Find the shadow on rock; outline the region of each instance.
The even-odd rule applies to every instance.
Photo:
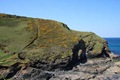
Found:
[[[82,39],[77,42],[79,43],[75,45],[72,50],[73,54],[72,56],[72,60],[67,66],[67,70],[69,70],[73,68],[75,66],[76,66],[81,63],[86,63],[87,62],[86,51],[85,43]]]
[[[13,65],[9,72],[9,73],[6,74],[5,79],[8,79],[13,77],[21,68],[21,66],[19,66],[19,63],[17,63]]]

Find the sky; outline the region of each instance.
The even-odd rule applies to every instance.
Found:
[[[62,22],[68,25],[69,28],[74,30],[81,31],[93,32],[102,37],[120,37],[120,0],[0,0],[0,13],[4,13],[17,15],[31,17],[38,18],[42,18],[47,19],[56,20],[60,22]]]

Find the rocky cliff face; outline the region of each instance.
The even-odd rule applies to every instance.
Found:
[[[8,71],[12,69],[12,70],[14,73],[14,74],[21,69],[29,67],[36,68],[42,70],[67,70],[71,69],[78,64],[87,62],[87,59],[99,57],[111,57],[111,53],[109,49],[106,41],[95,34],[91,32],[80,32],[69,29],[67,25],[63,23],[51,20],[40,19],[34,18],[29,18],[4,14],[0,14],[0,59],[1,57],[0,63],[1,69],[4,68],[5,68],[2,74],[0,75],[2,76],[4,75],[4,71],[8,70]],[[14,66],[17,62],[17,70],[14,70]],[[6,78],[9,78],[5,76],[3,76]]]

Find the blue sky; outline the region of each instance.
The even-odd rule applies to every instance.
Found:
[[[120,37],[120,0],[0,0],[0,13],[14,14],[17,15],[32,17],[42,18],[55,20],[66,23],[69,27],[70,28],[74,30],[83,31],[93,32],[102,37]]]

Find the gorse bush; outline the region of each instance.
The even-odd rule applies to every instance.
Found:
[[[71,33],[73,32],[67,28],[63,26],[63,23],[58,23],[57,21],[43,20],[38,20],[39,25],[38,30],[39,28],[39,33],[38,34],[41,41],[40,42],[40,46],[41,44],[48,45],[49,43],[49,47],[51,45],[57,45],[65,47],[69,46],[73,43],[78,41],[79,39],[79,37]]]

